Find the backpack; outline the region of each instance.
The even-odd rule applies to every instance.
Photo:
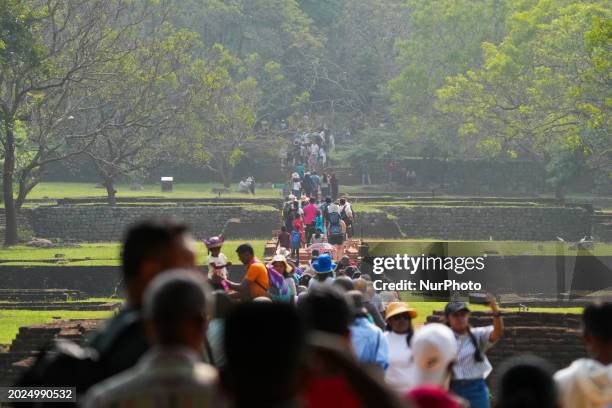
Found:
[[[299,247],[301,242],[301,234],[299,231],[295,230],[291,232],[291,240],[292,246],[297,247]]]
[[[347,205],[343,206],[340,213],[341,219],[345,222],[347,226],[351,224],[352,223],[350,219],[347,214],[346,210],[346,206]]]
[[[339,214],[335,212],[329,214],[329,221],[330,225],[329,230],[329,234],[341,234],[342,232],[342,228],[340,224],[341,219]]]
[[[273,301],[278,302],[289,303],[291,299],[291,295],[287,284],[283,276],[272,267],[267,265],[269,284],[268,293]]]

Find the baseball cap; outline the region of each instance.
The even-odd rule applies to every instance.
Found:
[[[438,323],[432,323],[426,325],[415,333],[411,340],[412,359],[410,369],[412,378],[414,382],[414,386],[425,384],[435,384],[443,386],[448,374],[448,370],[449,364],[457,359],[458,348],[456,339],[451,329],[445,325]]]
[[[444,314],[448,316],[448,315],[464,310],[468,312],[470,312],[470,310],[465,302],[457,301],[452,301],[446,304],[444,311]]]

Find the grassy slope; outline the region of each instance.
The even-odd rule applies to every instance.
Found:
[[[98,265],[119,265],[120,244],[116,243],[86,243],[77,248],[33,248],[22,246],[17,246],[9,248],[0,248],[0,260],[26,260],[29,262],[1,262],[0,265],[46,265],[50,266],[55,265],[79,265],[83,266]],[[222,252],[235,264],[239,263],[235,250],[239,245],[245,242],[241,240],[228,240],[224,245]],[[92,258],[89,260],[65,263],[53,263],[41,262],[44,260],[55,260],[55,254],[63,254],[65,259],[77,259]],[[254,248],[256,255],[262,257],[266,240],[250,240],[249,242]],[[199,265],[205,263],[207,252],[202,242],[197,242],[198,261]]]

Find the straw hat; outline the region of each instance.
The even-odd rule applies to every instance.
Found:
[[[280,262],[285,264],[285,270],[288,274],[289,273],[293,271],[293,268],[288,264],[286,259],[285,256],[278,254],[272,258],[272,259],[270,263],[272,266],[275,262],[276,263]]]
[[[409,314],[411,318],[414,318],[418,315],[415,309],[408,307],[407,303],[401,302],[393,302],[389,303],[386,310],[385,319],[387,321],[392,317],[400,314],[407,313]]]

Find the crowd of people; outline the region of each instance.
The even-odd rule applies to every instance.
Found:
[[[462,302],[449,302],[444,309],[445,321],[418,327],[412,323],[418,311],[397,299],[387,302],[373,290],[372,281],[345,257],[336,265],[328,254],[321,254],[303,268],[287,259],[281,250],[267,265],[256,258],[252,247],[246,243],[238,247],[236,254],[247,270],[241,282],[232,282],[226,271],[230,263],[222,251],[223,237],[207,239],[209,275],[198,269],[194,242],[185,225],[168,220],[144,221],[130,228],[122,246],[122,270],[127,298],[124,308],[95,332],[83,346],[60,344],[51,352],[42,354],[28,373],[19,381],[18,386],[76,386],[82,407],[308,407],[319,408],[370,407],[488,407],[491,401],[486,379],[492,368],[485,354],[503,335],[503,320],[493,298],[489,296],[492,324],[484,327],[471,327],[469,306]],[[612,302],[586,306],[583,316],[584,341],[591,357],[579,360],[553,375],[546,363],[534,358],[513,359],[504,365],[494,392],[497,408],[591,408],[608,406],[612,401]],[[283,294],[284,283],[292,282],[290,295]]]
[[[320,168],[325,168],[328,163],[328,154],[335,149],[335,137],[326,127],[317,132],[299,132],[294,135],[293,143],[291,147],[282,149],[282,156],[281,164],[283,168],[296,166],[301,162],[311,169]]]

